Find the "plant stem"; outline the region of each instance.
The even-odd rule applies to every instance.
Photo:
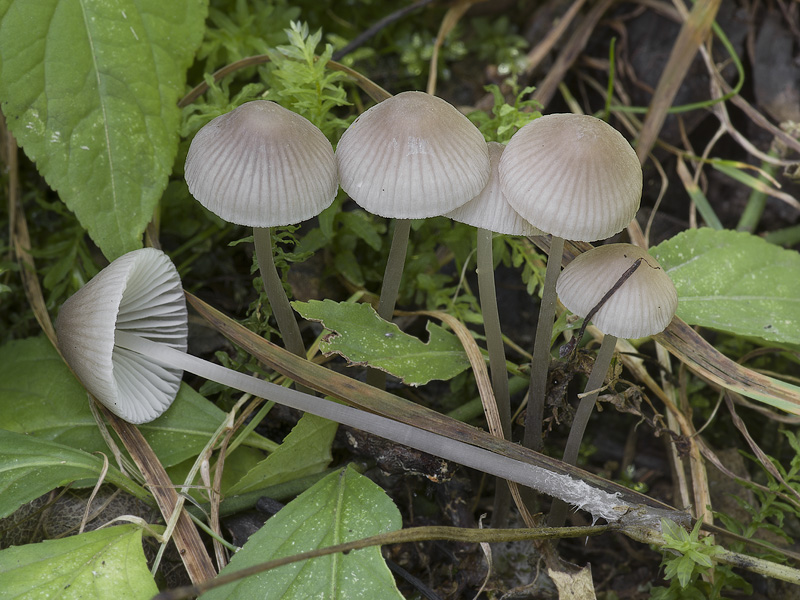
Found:
[[[593,516],[615,521],[634,507],[617,496],[592,486],[583,481],[525,462],[384,417],[276,385],[203,360],[122,330],[116,330],[116,345],[144,355],[151,359],[254,395],[272,400],[278,403],[347,425],[386,439],[532,488],[540,492],[556,497],[590,512]]]
[[[556,285],[561,269],[561,261],[565,240],[556,236],[552,236],[534,344],[533,358],[531,364],[531,376],[524,437],[523,444],[527,447],[540,452],[543,444],[542,439],[544,405],[546,393],[550,359],[550,347],[557,299]]]
[[[603,339],[585,388],[584,395],[581,399],[572,424],[562,460],[571,465],[576,465],[579,450],[584,433],[606,375],[611,364],[617,340],[615,336],[606,334]],[[559,526],[554,523],[565,523],[567,505],[562,502],[554,502],[548,522],[550,526]]]
[[[382,285],[377,312],[380,317],[387,321],[391,321],[395,307],[404,268],[410,232],[411,221],[407,219],[394,219],[395,227]],[[385,372],[375,369],[370,369],[367,374],[367,383],[381,389],[385,389],[386,376]]]
[[[751,192],[744,210],[736,227],[737,231],[745,231],[753,233],[757,228],[766,205],[767,196],[763,191],[753,188]],[[778,169],[777,165],[762,161],[761,168],[768,176],[774,176]],[[775,149],[773,143],[773,148],[769,151],[768,155],[774,158],[778,158],[781,154]],[[759,176],[759,181],[768,184],[768,179],[763,174]]]
[[[272,249],[270,228],[256,228],[254,230],[254,242],[256,255],[263,284],[285,346],[290,351],[299,356],[305,357],[305,349],[297,321],[290,305],[275,265]]]

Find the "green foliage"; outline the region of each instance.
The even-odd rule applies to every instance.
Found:
[[[32,437],[54,442],[90,453],[109,453],[108,448],[100,433],[89,406],[86,392],[70,371],[47,339],[41,337],[10,342],[0,348],[0,428]],[[221,410],[184,384],[170,408],[156,420],[139,427],[161,462],[167,467],[196,456],[203,448],[225,417]],[[253,443],[260,446],[257,434],[251,434]],[[58,390],[58,402],[53,401],[54,390]]]
[[[252,536],[221,573],[229,573],[269,560],[399,529],[402,524],[399,512],[381,488],[351,468],[329,475],[288,504]],[[228,584],[201,595],[202,600],[252,598],[302,598],[323,597],[333,599],[363,598],[402,599],[378,547],[371,547],[341,555],[330,555],[289,565]]]
[[[142,546],[142,530],[139,526],[128,524],[98,530],[62,539],[45,541],[41,543],[9,548],[0,552],[0,578],[5,598],[49,598],[95,600],[119,599],[146,600],[153,597],[159,591],[148,569]]]
[[[703,228],[685,231],[650,250],[674,282],[679,295],[678,316],[689,323],[778,342],[800,343],[800,255],[797,251],[782,249],[748,233]]]
[[[298,18],[301,10],[296,6],[291,6],[284,0],[261,1],[253,2],[246,0],[229,0],[222,2],[214,2],[209,10],[208,22],[204,39],[197,53],[197,60],[205,60],[204,71],[210,74],[221,67],[250,56],[266,54],[270,49],[285,40],[283,29],[290,21]]]
[[[784,438],[788,443],[792,453],[788,470],[777,460],[768,456],[772,466],[784,481],[782,482],[754,456],[744,453],[752,462],[761,468],[761,476],[766,479],[766,490],[750,481],[740,479],[740,484],[752,494],[753,502],[741,497],[733,496],[734,500],[746,511],[748,518],[743,521],[724,513],[715,513],[715,517],[719,519],[727,529],[747,539],[755,537],[766,537],[756,535],[760,532],[777,539],[784,539],[789,545],[792,541],[786,530],[787,519],[800,517],[800,505],[794,499],[796,494],[800,489],[800,439],[792,430],[782,430]],[[761,553],[763,557],[773,561],[782,562],[786,559],[777,547],[774,552]],[[733,541],[730,545],[731,550],[741,552],[745,550],[745,543]]]
[[[668,588],[655,587],[651,589],[651,600],[680,600],[684,599],[711,600],[721,599],[722,590],[732,588],[743,589],[748,593],[752,593],[750,586],[740,577],[734,574],[728,566],[714,566],[713,557],[724,549],[720,546],[714,544],[711,537],[699,538],[702,522],[698,520],[690,533],[672,520],[661,519],[665,553],[662,563],[664,575],[671,582]],[[699,578],[705,574],[710,574],[714,583],[709,583]]]
[[[202,37],[205,3],[201,0],[181,0],[173,2],[124,0],[112,5],[57,1],[11,3],[7,0],[0,4],[0,95],[8,126],[45,179],[77,217],[109,260],[141,246],[141,236],[167,183],[178,144],[177,126],[180,114],[176,104],[195,48]]]
[[[498,75],[508,78],[509,82],[513,84],[526,65],[526,57],[523,51],[528,45],[527,41],[516,32],[516,28],[511,22],[507,15],[503,15],[496,19],[476,18],[471,20],[470,24],[477,38],[474,42],[475,51],[479,58],[496,66]]]
[[[104,468],[103,459],[97,455],[91,454],[62,445],[22,434],[0,429],[0,518],[7,516],[24,504],[56,488],[80,480],[88,480],[94,485]],[[147,494],[113,466],[109,466],[104,480],[142,498]]]
[[[350,364],[371,366],[385,371],[399,378],[408,385],[422,385],[434,379],[447,380],[468,368],[469,364],[462,345],[456,336],[430,321],[425,328],[431,338],[427,343],[403,332],[394,324],[381,319],[370,304],[313,300],[309,302],[293,302],[293,306],[304,318],[321,322],[331,333],[326,335],[320,345],[321,351],[327,354],[334,353],[344,356]]]
[[[310,414],[305,414],[277,449],[238,480],[225,494],[230,495],[240,494],[320,472],[326,468],[332,459],[331,446],[339,424]]]
[[[269,89],[268,99],[274,99],[283,106],[305,117],[319,128],[329,138],[336,137],[348,126],[349,120],[338,118],[332,111],[337,107],[349,105],[342,83],[347,78],[343,73],[327,69],[326,65],[331,58],[333,51],[332,44],[326,44],[322,53],[317,58],[316,50],[321,40],[322,29],[310,35],[307,23],[292,22],[289,29],[284,30],[290,43],[266,51],[272,61],[265,70],[265,81]]]
[[[535,88],[530,86],[518,91],[517,86],[513,86],[514,104],[508,104],[499,87],[495,83],[483,88],[494,95],[494,104],[491,115],[481,111],[475,111],[467,115],[483,134],[486,140],[506,143],[520,128],[541,115],[539,111],[541,105],[533,98],[525,99]]]

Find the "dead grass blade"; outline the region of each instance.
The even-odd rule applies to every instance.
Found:
[[[449,437],[495,453],[544,468],[558,474],[568,475],[610,493],[618,493],[620,499],[655,509],[673,510],[673,508],[645,495],[548,456],[543,455],[427,408],[408,401],[296,356],[284,349],[264,339],[191,294],[186,292],[187,301],[212,327],[267,366],[306,386],[343,401],[351,406],[389,418],[402,423]]]
[[[637,146],[637,153],[642,161],[654,146],[672,103],[700,46],[707,37],[710,31],[722,0],[697,0],[683,25],[675,42],[670,56],[658,83],[645,119]]]

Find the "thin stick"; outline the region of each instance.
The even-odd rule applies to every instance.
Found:
[[[270,228],[254,228],[254,241],[255,249],[263,284],[285,346],[290,351],[299,356],[305,357],[305,350],[298,324],[293,311],[290,305],[275,265],[272,249]]]
[[[543,445],[542,438],[543,417],[550,358],[550,350],[556,303],[557,302],[556,285],[561,269],[561,260],[564,244],[564,238],[552,236],[536,332],[532,362],[528,404],[523,445],[536,451],[541,451]]]
[[[139,468],[166,521],[170,520],[178,502],[178,496],[170,479],[160,462],[139,430],[106,409],[102,408],[104,414],[120,438]],[[182,509],[173,532],[173,539],[186,569],[193,583],[197,584],[215,578],[216,572],[198,532],[186,511]]]

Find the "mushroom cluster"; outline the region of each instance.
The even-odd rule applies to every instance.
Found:
[[[256,254],[266,291],[287,349],[301,356],[305,350],[297,323],[272,258],[270,228],[310,219],[332,204],[340,186],[363,209],[394,220],[394,233],[381,291],[378,314],[390,320],[399,290],[412,219],[444,215],[477,227],[478,276],[494,390],[505,436],[510,438],[511,423],[507,373],[493,279],[492,232],[510,235],[548,235],[552,237],[533,355],[525,445],[541,449],[542,417],[556,299],[605,334],[567,445],[565,460],[574,464],[583,432],[611,361],[617,337],[636,338],[663,331],[675,314],[678,296],[668,276],[645,250],[628,244],[598,246],[575,259],[560,276],[564,239],[591,242],[610,238],[629,224],[638,209],[642,190],[642,171],[636,154],[622,135],[602,120],[585,115],[553,114],[533,120],[514,135],[507,146],[486,142],[476,127],[452,105],[424,92],[403,92],[368,109],[345,131],[336,150],[314,124],[271,101],[251,101],[209,123],[193,138],[184,169],[190,193],[208,209],[229,222],[253,227]],[[255,381],[186,355],[186,310],[177,270],[162,252],[145,248],[119,258],[63,305],[57,323],[60,350],[86,387],[113,412],[134,424],[156,419],[169,406],[185,370],[395,439],[397,423],[386,423],[303,393]]]

